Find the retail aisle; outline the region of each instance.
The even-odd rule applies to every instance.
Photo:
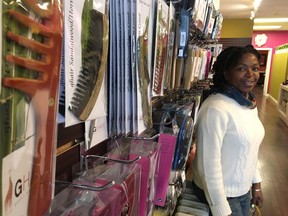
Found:
[[[261,211],[263,216],[288,216],[288,167],[288,128],[280,118],[277,108],[277,104],[267,97],[262,96],[262,86],[258,86],[254,89],[257,99],[260,119],[264,125],[266,133],[262,144],[260,148],[259,157],[259,165],[262,178],[262,190],[264,197],[264,204]]]

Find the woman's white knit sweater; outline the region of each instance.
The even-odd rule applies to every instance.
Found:
[[[252,183],[257,183],[261,181],[260,175],[257,169],[258,150],[264,136],[264,128],[258,117],[258,112],[257,108],[252,109],[242,106],[232,99],[222,94],[218,94],[211,95],[205,100],[200,109],[197,117],[195,130],[196,134],[196,154],[193,163],[193,177],[196,185],[204,190],[213,215],[218,216],[227,215],[231,214],[231,210],[227,201],[226,197],[237,197],[245,194],[250,190]]]

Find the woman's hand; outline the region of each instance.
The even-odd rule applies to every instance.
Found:
[[[251,203],[252,203],[256,205],[260,208],[262,207],[263,203],[263,197],[261,189],[252,189],[252,198]]]

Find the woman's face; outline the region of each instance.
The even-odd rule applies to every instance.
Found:
[[[250,93],[256,84],[259,78],[259,63],[257,57],[253,54],[249,53],[245,53],[242,57],[239,62],[235,67],[228,71],[224,74],[225,78],[229,85],[233,86],[241,92],[246,96],[247,96],[249,91]]]

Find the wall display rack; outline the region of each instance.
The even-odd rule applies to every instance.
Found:
[[[222,46],[218,44],[223,18],[211,0],[177,1],[151,0],[147,1],[139,0],[83,0],[75,2],[71,0],[51,1],[47,10],[34,0],[17,1],[9,4],[4,0],[0,6],[1,44],[2,48],[0,97],[1,165],[0,214],[8,216],[27,209],[27,215],[54,215],[58,210],[64,213],[70,211],[86,213],[87,209],[92,209],[95,215],[103,215],[112,209],[121,209],[122,214],[142,216],[154,214],[161,211],[165,215],[172,215],[176,208],[177,200],[185,187],[185,177],[186,165],[193,142],[193,132],[198,110],[210,87],[211,77],[210,69]],[[33,183],[28,185],[29,190],[17,197],[12,197],[13,184],[19,180],[22,174],[24,180],[36,175],[36,180],[40,185],[39,194],[30,192],[38,189]],[[33,85],[39,81],[51,81],[49,85],[37,86],[30,91],[30,84],[18,88],[23,92],[16,91],[12,85],[17,75],[34,80]],[[13,166],[23,164],[19,158],[29,158],[25,174]],[[49,76],[42,64],[53,62]],[[75,196],[79,202],[72,202],[67,198],[68,194]],[[39,203],[41,199],[35,199],[34,195],[45,197],[45,202]],[[167,164],[168,158],[171,164],[164,168],[163,157]],[[155,185],[160,182],[163,187],[156,190]],[[39,175],[34,170],[39,168],[44,174]],[[112,192],[115,196],[107,197],[107,191]],[[21,33],[20,39],[11,32]],[[13,59],[14,54],[21,56],[18,60]],[[37,68],[33,66],[36,60],[40,62]],[[145,184],[138,184],[140,178]],[[118,211],[110,215],[119,215]],[[36,95],[39,100],[35,102]]]

